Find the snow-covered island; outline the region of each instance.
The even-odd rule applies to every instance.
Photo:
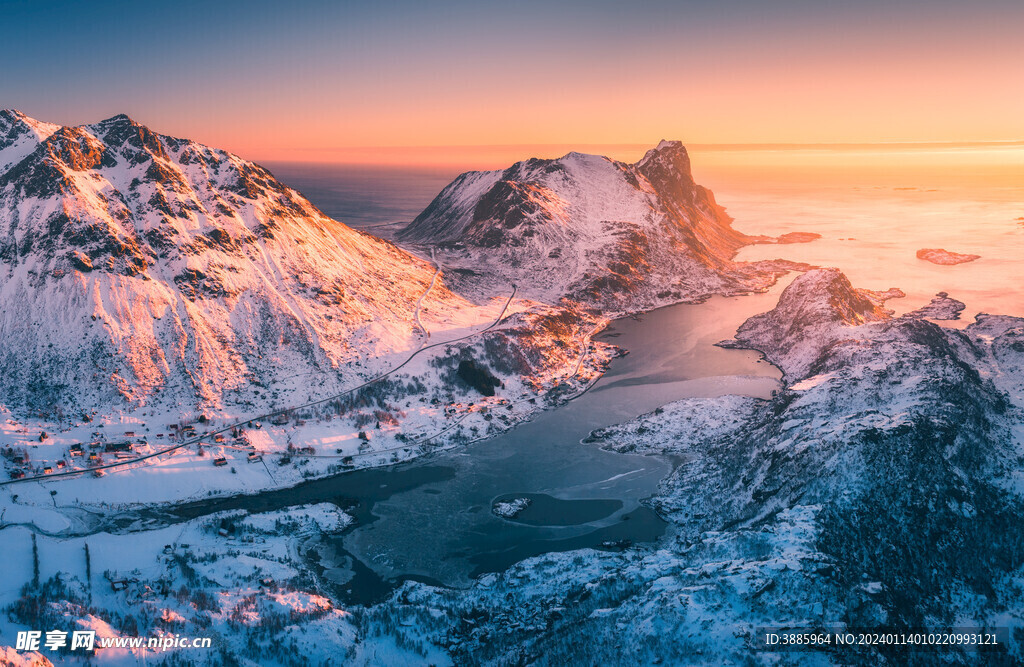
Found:
[[[529,498],[522,497],[513,499],[506,501],[495,502],[492,507],[492,513],[502,518],[511,519],[530,506],[532,502]]]
[[[918,250],[916,254],[917,258],[923,260],[936,264],[943,265],[954,265],[971,262],[980,259],[981,255],[969,254],[963,254],[949,251],[942,249],[927,248]]]

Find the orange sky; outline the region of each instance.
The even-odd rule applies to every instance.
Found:
[[[455,162],[473,155],[505,156],[506,149],[464,147],[552,146],[551,152],[610,144],[652,145],[662,138],[678,138],[689,144],[1024,140],[1024,2],[995,0],[967,3],[944,0],[864,0],[860,2],[720,0],[716,3],[658,0],[637,4],[616,2],[416,2],[397,0],[371,4],[320,1],[207,3],[191,0],[160,7],[107,0],[98,4],[66,2],[60,12],[31,3],[12,6],[0,31],[0,54],[6,63],[2,106],[18,108],[35,117],[67,124],[91,122],[123,111],[161,132],[191,138],[263,161]],[[463,147],[431,150],[404,147]]]

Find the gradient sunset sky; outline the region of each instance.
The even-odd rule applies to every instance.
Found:
[[[397,147],[462,146],[651,144],[666,136],[692,143],[778,143],[1024,140],[1024,1],[947,2],[943,0],[832,2],[827,1],[609,2],[211,2],[179,2],[0,2],[0,104],[55,123],[82,124],[123,112],[163,133],[188,137],[259,160],[327,160],[362,154],[358,147],[392,147],[379,154],[404,155]]]

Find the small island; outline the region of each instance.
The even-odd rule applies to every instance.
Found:
[[[532,504],[531,499],[523,497],[513,499],[509,501],[500,501],[495,503],[492,507],[492,511],[496,516],[507,519],[512,519],[521,512]]]
[[[921,249],[916,252],[917,258],[940,265],[953,265],[965,263],[980,259],[980,255],[955,253],[942,249]]]

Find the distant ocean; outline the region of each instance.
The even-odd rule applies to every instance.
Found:
[[[457,168],[443,167],[412,167],[345,165],[313,163],[263,163],[279,180],[296,189],[327,215],[352,227],[365,228],[377,225],[412,221],[448,183],[461,172]]]

